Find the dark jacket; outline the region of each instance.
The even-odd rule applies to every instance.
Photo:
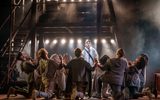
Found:
[[[127,61],[123,58],[111,58],[113,59],[109,59],[102,69],[106,71],[105,76],[105,81],[106,81],[111,84],[122,85],[124,78],[124,73],[128,66],[128,65]]]
[[[82,58],[76,58],[72,60],[67,64],[67,68],[69,69],[69,77],[71,77],[73,83],[74,82],[88,82],[89,81],[89,77],[88,77],[90,73],[93,69],[89,63],[87,62]]]

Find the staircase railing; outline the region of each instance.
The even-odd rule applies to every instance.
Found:
[[[11,33],[11,35],[14,35],[10,38],[12,39],[8,38],[8,39],[1,50],[2,52],[1,56],[3,57],[9,48],[9,45],[7,44],[11,43],[9,42],[13,40],[21,28],[26,19],[30,12],[32,7],[32,4],[31,6],[27,12],[23,19],[14,32]]]
[[[4,56],[7,52],[7,50],[9,50],[12,39],[13,41],[20,29],[21,29],[23,24],[24,24],[27,19],[27,16],[28,18],[30,12],[31,12],[33,4],[32,6],[32,3],[29,9],[26,13],[22,20],[18,26],[15,30],[16,31],[14,31],[10,33],[11,35],[11,37],[9,37],[1,50],[2,54],[1,53],[1,57],[5,57]],[[7,64],[8,72],[7,74],[0,83],[0,87],[2,87],[8,83],[11,78],[11,75],[13,71],[14,67],[16,63],[16,57],[13,57],[15,58],[11,60],[13,61],[9,61],[8,66]],[[9,15],[1,26],[1,29],[7,22],[8,20],[9,22],[9,19],[15,11],[17,9],[17,5],[16,7],[14,7],[11,14]],[[19,49],[19,51],[23,49],[24,48],[26,43],[27,43],[27,39],[29,38],[29,32],[26,37],[27,37],[24,43],[21,47],[21,49]],[[9,59],[11,55],[9,53],[8,57],[9,55]]]

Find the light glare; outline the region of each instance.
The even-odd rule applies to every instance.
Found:
[[[64,40],[63,38],[61,41],[62,44],[65,44],[66,42],[65,38]]]
[[[30,39],[29,44],[31,44],[31,40]]]
[[[113,44],[115,44],[115,40],[113,39],[112,39],[109,41]]]
[[[73,39],[72,39],[70,39],[70,43],[72,43],[73,45],[74,41]]]
[[[106,43],[106,40],[104,39],[101,40],[102,43]]]
[[[78,39],[78,43],[81,43],[83,41],[80,39]]]
[[[45,42],[45,44],[49,44],[49,40],[48,38]]]
[[[97,43],[97,39],[94,39],[94,43]]]
[[[54,41],[53,39],[53,43],[56,44],[57,42],[56,38]]]

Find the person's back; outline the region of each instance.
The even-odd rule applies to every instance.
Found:
[[[83,96],[79,98],[83,98],[85,90],[87,86],[87,84],[90,84],[90,79],[91,79],[90,77],[92,68],[89,63],[84,60],[81,56],[82,51],[80,51],[82,50],[78,48],[76,49],[75,50],[75,54],[76,58],[71,60],[67,65],[67,67],[69,70],[67,81],[67,87],[66,89],[67,93],[71,93],[72,90],[72,93],[71,98],[74,99],[75,99],[75,92],[73,93],[74,88],[73,86],[77,87],[77,91],[82,92]]]
[[[127,68],[127,64],[126,60],[125,60],[122,58],[113,58],[107,61],[107,62],[109,65],[108,69],[108,73],[109,77],[108,77],[110,81],[111,85],[112,84],[122,85],[124,76],[125,69]]]
[[[90,68],[91,70],[90,66],[91,67],[89,63],[88,63],[82,58],[76,58],[72,60],[68,63],[67,67],[68,66],[72,76],[72,81],[77,82],[81,82],[88,81],[87,74],[87,70],[88,72]]]
[[[116,53],[116,57],[108,60],[106,64],[105,63],[104,68],[106,71],[105,75],[106,77],[105,76],[106,82],[108,82],[110,85],[112,90],[113,98],[116,100],[124,100],[122,91],[121,90],[123,85],[124,75],[125,69],[127,69],[128,65],[127,61],[124,57],[123,59],[124,55],[124,53],[123,49],[119,48]]]

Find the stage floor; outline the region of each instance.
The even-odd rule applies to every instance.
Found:
[[[6,94],[1,94],[0,96],[0,100],[33,100],[31,99],[27,99],[21,95],[13,96],[15,95],[10,95],[9,99],[6,98]],[[113,100],[111,99],[103,99],[105,98],[99,99],[95,98],[91,98],[89,99],[84,99],[87,100]],[[131,99],[134,100],[149,100],[149,98],[145,96],[146,97],[144,97],[137,99]],[[155,99],[154,97],[150,100],[160,100],[160,96],[159,95],[157,99]],[[44,98],[39,98],[36,100],[44,100]],[[63,99],[52,99],[55,100],[65,100]]]

